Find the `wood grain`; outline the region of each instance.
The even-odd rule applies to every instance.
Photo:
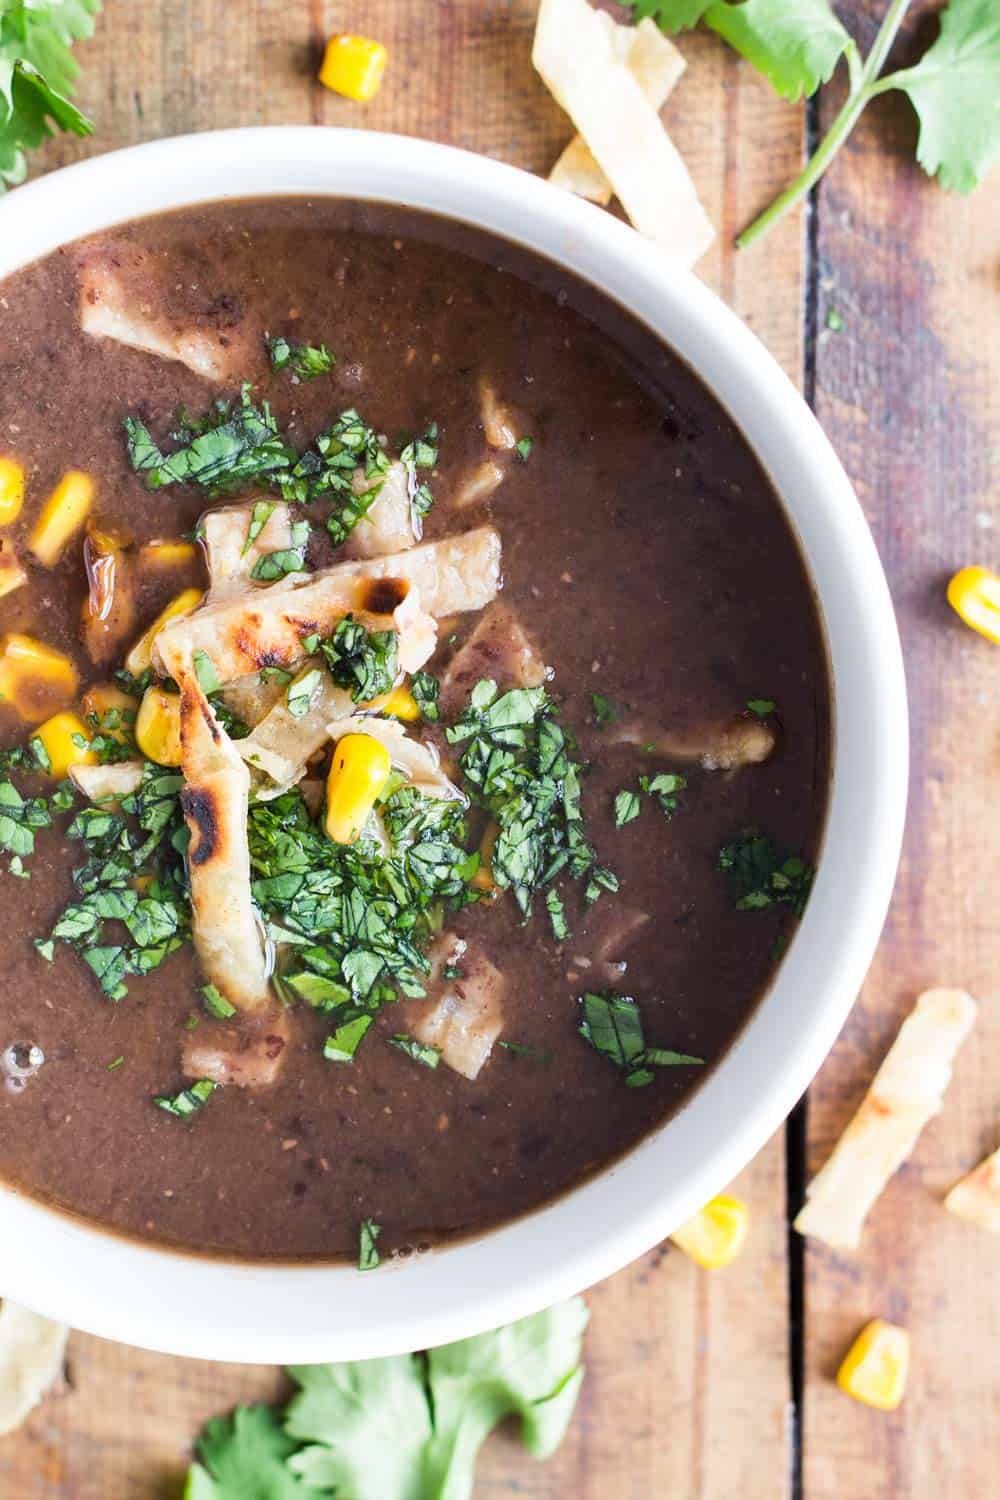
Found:
[[[944,582],[957,567],[976,560],[997,567],[1000,518],[1000,213],[995,180],[968,201],[945,195],[913,166],[914,123],[905,100],[888,98],[865,122],[822,189],[818,225],[822,306],[840,311],[845,331],[821,333],[817,354],[817,412],[856,483],[890,577],[909,671],[913,757],[909,823],[897,891],[881,947],[857,1008],[809,1097],[811,1166],[821,1165],[918,991],[934,983],[967,986],[982,1002],[978,1025],[961,1055],[945,1106],[871,1214],[860,1253],[842,1256],[809,1247],[806,1292],[805,1496],[810,1500],[924,1497],[953,1500],[996,1493],[1000,1394],[1000,1308],[994,1295],[997,1241],[943,1213],[946,1189],[997,1142],[999,1022],[993,998],[997,983],[996,889],[1000,878],[1000,721],[996,648],[961,627],[944,602]],[[886,1417],[843,1399],[829,1379],[859,1326],[875,1314],[897,1320],[912,1330],[914,1356],[910,1390],[899,1413]],[[898,52],[906,60],[934,34],[924,6]],[[856,7],[869,36],[881,4]]]
[[[84,71],[80,98],[99,125],[93,142],[54,141],[42,158],[48,168],[89,153],[169,133],[241,124],[308,122],[402,131],[456,144],[544,172],[572,131],[529,67],[536,0],[269,0],[144,0],[142,6],[111,2],[95,39],[79,49]],[[779,1500],[789,1492],[790,1452],[784,1147],[781,1135],[765,1149],[736,1186],[754,1210],[754,1235],[738,1267],[713,1277],[699,1272],[678,1253],[662,1247],[593,1292],[586,1355],[589,1372],[577,1420],[558,1457],[542,1468],[506,1438],[491,1442],[480,1465],[477,1494],[525,1494],[551,1500],[605,1500],[609,1493],[638,1500]],[[72,1390],[49,1401],[18,1437],[0,1442],[0,1493],[22,1500],[149,1500],[176,1494],[191,1442],[204,1417],[242,1400],[272,1397],[281,1386],[278,1371],[168,1360],[77,1335],[71,1343]],[[690,166],[721,236],[700,271],[755,328],[796,381],[802,377],[804,262],[801,221],[787,221],[770,241],[764,259],[736,258],[730,247],[733,234],[797,166],[803,147],[802,111],[776,100],[769,88],[711,38],[694,37],[682,44],[691,66],[668,110],[667,122]],[[311,83],[321,40],[333,30],[361,29],[387,42],[391,68],[378,99],[364,112]]]

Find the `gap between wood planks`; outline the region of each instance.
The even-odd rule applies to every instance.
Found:
[[[805,1296],[805,1240],[792,1226],[805,1197],[808,1159],[808,1090],[787,1119],[785,1137],[789,1368],[791,1403],[789,1478],[791,1500],[804,1500],[804,1416],[806,1315]],[[819,329],[819,227],[821,183],[816,184],[808,196],[805,211],[803,394],[811,410],[815,410]],[[806,101],[805,153],[807,161],[819,146],[821,131],[819,92]]]

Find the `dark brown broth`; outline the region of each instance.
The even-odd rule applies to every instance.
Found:
[[[649,1088],[633,1089],[576,1035],[582,971],[572,961],[616,898],[656,916],[629,951],[626,989],[640,1000],[649,1042],[717,1060],[752,1011],[788,919],[779,911],[737,912],[716,851],[746,823],[760,824],[781,848],[815,854],[827,796],[829,685],[816,613],[803,563],[771,487],[740,434],[688,368],[621,310],[560,270],[486,235],[407,211],[335,202],[273,201],[215,205],[129,226],[100,240],[144,248],[143,294],[181,321],[252,336],[257,358],[244,372],[302,446],[350,404],[395,442],[437,419],[443,436],[429,537],[463,529],[489,513],[503,536],[505,593],[556,672],[552,693],[593,767],[584,791],[593,840],[622,883],[597,909],[558,949],[543,910],[525,931],[506,900],[462,915],[456,928],[477,935],[508,979],[505,1037],[552,1054],[549,1065],[498,1048],[477,1081],[419,1068],[383,1042],[399,1025],[388,1006],[349,1069],[322,1059],[324,1020],[302,1011],[279,1086],[258,1095],[227,1088],[189,1126],[152,1108],[151,1095],[178,1087],[183,1021],[196,1010],[196,968],[185,950],[114,1006],[103,999],[78,957],[61,946],[51,968],[32,949],[71,895],[70,869],[79,854],[55,833],[40,835],[29,882],[5,878],[5,939],[0,957],[0,1044],[29,1039],[44,1048],[47,1063],[20,1093],[0,1092],[0,1175],[16,1186],[126,1233],[199,1249],[257,1256],[353,1256],[361,1217],[379,1221],[386,1250],[486,1228],[539,1205],[618,1156],[671,1113],[705,1071],[663,1068]],[[177,406],[201,412],[217,392],[180,366],[80,334],[72,247],[19,273],[0,288],[0,451],[13,451],[28,468],[28,498],[17,539],[65,468],[84,468],[98,478],[96,516],[144,540],[189,529],[206,505],[199,493],[148,494],[129,469],[121,418],[138,410],[162,434]],[[779,702],[783,743],[769,763],[729,776],[690,769],[683,810],[669,823],[649,804],[638,821],[616,831],[610,813],[614,792],[648,768],[639,749],[607,751],[591,714],[592,691],[678,730],[728,718],[752,697]],[[106,678],[83,658],[77,631],[85,580],[77,545],[52,574],[33,568],[30,586],[0,602],[0,631],[22,630],[74,653],[84,681]],[[526,415],[535,448],[485,507],[458,516],[447,502],[459,479],[485,456],[476,385],[482,373]],[[264,330],[331,345],[341,359],[332,378],[299,385],[266,370]],[[188,579],[175,574],[143,598],[144,622]],[[21,740],[24,727],[0,704],[4,743]]]

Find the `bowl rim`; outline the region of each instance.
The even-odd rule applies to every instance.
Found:
[[[512,1321],[595,1284],[649,1249],[731,1180],[777,1129],[810,1082],[838,1034],[869,966],[888,907],[901,845],[907,789],[908,731],[903,661],[888,588],[864,515],[845,472],[800,394],[753,333],[695,276],[669,265],[655,247],[610,215],[517,168],[448,146],[390,134],[319,126],[270,126],[179,136],[94,157],[23,186],[0,202],[0,276],[99,229],[202,202],[276,196],[334,196],[403,204],[476,225],[562,264],[622,303],[684,357],[738,423],[778,488],[810,567],[830,654],[836,734],[826,832],[812,899],[770,989],[733,1047],[679,1112],[610,1168],[545,1207],[479,1238],[383,1265],[374,1278],[347,1266],[263,1265],[194,1256],[117,1237],[0,1184],[5,1231],[0,1249],[0,1293],[90,1333],[168,1353],[245,1362],[296,1363],[375,1357],[429,1347]]]

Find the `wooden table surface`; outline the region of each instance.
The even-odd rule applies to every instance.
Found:
[[[853,478],[889,573],[906,649],[913,723],[913,769],[908,833],[897,891],[880,950],[858,1005],[804,1105],[737,1182],[755,1215],[748,1251],[726,1273],[706,1274],[663,1246],[591,1292],[586,1381],[577,1417],[561,1452],[542,1468],[505,1437],[491,1440],[480,1463],[477,1496],[525,1495],[552,1500],[785,1500],[983,1500],[1000,1486],[1000,1299],[994,1293],[998,1242],[941,1211],[944,1190],[998,1140],[1000,1018],[990,1000],[998,951],[995,893],[1000,881],[999,655],[951,618],[942,597],[945,577],[965,561],[997,562],[1000,482],[1000,207],[997,177],[968,201],[945,195],[912,164],[915,124],[905,100],[889,95],[872,108],[821,189],[810,216],[790,219],[757,251],[733,253],[732,236],[793,172],[809,138],[837,108],[837,83],[809,108],[781,103],[755,73],[710,36],[682,40],[691,67],[665,115],[720,233],[699,271],[752,326],[811,401]],[[536,0],[109,0],[96,37],[80,48],[82,105],[98,122],[92,143],[52,142],[34,170],[141,140],[221,126],[288,122],[371,126],[453,143],[545,172],[571,131],[529,67]],[[0,1494],[13,1500],[161,1500],[177,1495],[193,1437],[208,1414],[281,1390],[279,1371],[171,1360],[76,1335],[70,1346],[70,1387],[0,1445]],[[847,1120],[915,993],[934,982],[965,985],[984,1001],[975,1037],[962,1053],[946,1108],[876,1206],[860,1254],[842,1257],[788,1235],[788,1211]],[[897,1415],[877,1414],[842,1397],[830,1377],[858,1326],[877,1313],[910,1327],[915,1359],[908,1396]],[[314,85],[320,41],[332,30],[361,30],[389,44],[391,67],[378,100],[363,111]],[[860,36],[870,41],[885,0],[854,0],[837,8]],[[930,4],[917,5],[897,50],[904,60],[934,32]],[[827,329],[828,310],[839,312],[843,331]]]

